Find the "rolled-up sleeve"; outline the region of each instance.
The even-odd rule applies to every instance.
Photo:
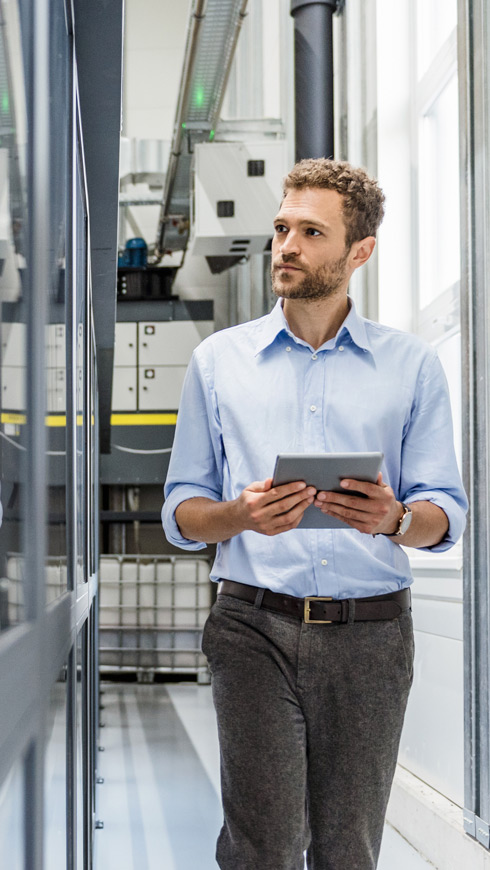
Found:
[[[418,387],[409,423],[403,439],[401,473],[399,495],[400,500],[407,503],[418,501],[429,501],[439,506],[448,515],[449,529],[444,539],[437,545],[419,549],[434,552],[442,552],[451,548],[460,538],[464,530],[468,503],[461,479],[454,450],[452,421],[448,388],[445,375],[438,357],[434,354],[429,357],[420,374]]]
[[[210,376],[199,362],[195,351],[186,374],[182,392],[173,446],[164,491],[165,500],[162,510],[162,523],[168,541],[175,546],[189,550],[203,549],[207,544],[183,538],[175,518],[175,512],[179,504],[194,497],[203,497],[220,502],[222,498],[222,441],[218,410]]]

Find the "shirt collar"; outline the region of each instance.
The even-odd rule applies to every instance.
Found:
[[[292,337],[292,335],[283,312],[282,300],[280,298],[270,313],[262,320],[260,335],[255,347],[255,356],[273,344],[277,337],[283,332]],[[372,352],[366,328],[365,320],[358,315],[353,299],[349,295],[350,308],[349,312],[338,332],[337,340],[347,332],[355,344],[364,351]]]

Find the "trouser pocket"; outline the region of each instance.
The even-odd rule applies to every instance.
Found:
[[[411,611],[408,610],[403,612],[396,620],[401,644],[405,659],[407,671],[407,675],[411,684],[413,680],[414,650],[414,641],[413,624]]]

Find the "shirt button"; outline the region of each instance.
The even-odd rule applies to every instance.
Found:
[[[313,412],[315,412],[317,410],[317,406],[313,405],[310,406],[310,411]]]
[[[340,351],[344,351],[344,345],[343,347],[342,345],[338,347],[339,352]]]
[[[324,558],[321,562],[322,566],[326,566],[328,563],[329,562],[325,559]]]
[[[291,347],[289,346],[287,346],[286,349],[287,352],[290,352],[291,351]]]
[[[318,358],[317,355],[318,354],[313,354],[311,358],[312,360],[316,360]]]

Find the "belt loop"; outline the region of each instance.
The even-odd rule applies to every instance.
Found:
[[[254,603],[254,608],[260,609],[262,605],[263,598],[266,590],[263,588],[259,588],[256,595]]]
[[[352,598],[348,600],[349,605],[348,620],[347,619],[348,624],[350,624],[354,623],[355,619],[356,601]]]

